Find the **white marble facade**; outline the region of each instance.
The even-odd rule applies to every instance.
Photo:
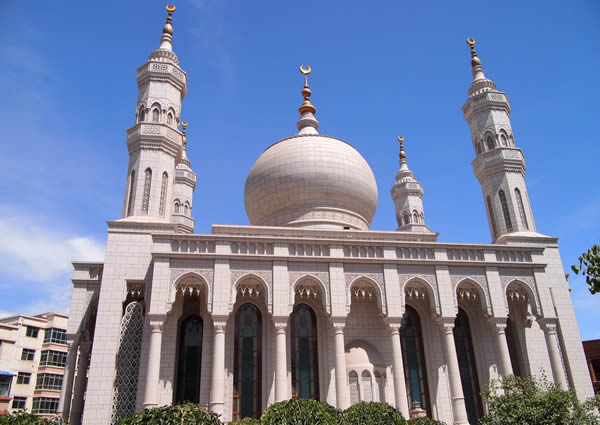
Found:
[[[349,143],[319,134],[309,86],[305,84],[297,134],[269,147],[254,165],[246,183],[246,207],[252,226],[213,225],[212,234],[194,234],[191,213],[196,176],[186,155],[185,131],[179,129],[182,102],[188,79],[172,49],[171,9],[158,48],[138,71],[139,94],[135,124],[126,132],[130,158],[121,220],[110,221],[104,263],[74,263],[73,292],[68,328],[69,350],[60,410],[70,424],[107,425],[123,414],[191,398],[230,420],[240,416],[260,414],[269,404],[296,396],[311,396],[343,409],[360,400],[385,401],[400,408],[405,417],[426,414],[449,424],[466,424],[486,409],[474,394],[491,380],[509,374],[545,374],[562,387],[575,389],[581,399],[594,395],[556,238],[537,234],[524,180],[525,161],[510,128],[508,99],[484,74],[478,56],[472,50],[473,83],[463,110],[471,131],[476,158],[473,165],[487,202],[493,244],[440,243],[424,222],[423,189],[408,166],[404,150],[392,192],[398,223],[397,231],[369,231],[379,195],[370,166]],[[316,322],[308,337],[294,336],[294,323],[309,323]],[[88,380],[73,378],[84,375],[91,343]],[[85,391],[83,414],[71,407],[80,405]],[[78,351],[86,361],[76,363]]]

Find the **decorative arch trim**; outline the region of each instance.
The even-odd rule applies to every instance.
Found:
[[[459,289],[463,286],[469,285],[473,286],[478,293],[479,297],[479,301],[482,309],[485,314],[490,317],[492,316],[491,303],[488,291],[485,288],[480,282],[473,278],[463,278],[456,283],[454,290],[454,295],[457,308],[459,304]]]
[[[271,294],[269,290],[269,286],[265,280],[257,274],[251,273],[246,273],[235,279],[231,286],[230,301],[230,312],[237,301],[238,290],[240,286],[246,281],[254,280],[261,286],[262,292],[262,298],[259,293],[260,296],[267,307],[268,312],[272,314],[272,303]]]
[[[527,293],[528,299],[528,303],[534,315],[539,318],[543,316],[541,312],[540,305],[540,301],[534,288],[523,280],[516,278],[514,278],[509,280],[504,286],[504,297],[505,305],[508,312],[508,299],[509,295],[508,292],[512,287],[517,286],[522,289]]]
[[[329,314],[331,314],[331,310],[330,295],[324,283],[316,276],[312,274],[308,273],[299,277],[292,282],[289,300],[289,305],[293,307],[296,303],[296,291],[298,286],[303,284],[304,282],[308,282],[316,284],[321,292],[320,297],[320,301],[325,311]]]
[[[406,301],[406,291],[412,286],[420,286],[426,290],[429,300],[429,307],[431,308],[431,312],[437,315],[441,315],[441,309],[439,299],[437,292],[433,285],[426,278],[422,276],[413,276],[408,279],[401,287],[401,292]]]
[[[364,275],[361,275],[351,280],[348,286],[347,295],[347,308],[349,312],[352,301],[352,292],[354,287],[362,282],[365,282],[369,284],[374,288],[375,292],[376,299],[378,307],[382,315],[387,315],[387,305],[384,300],[384,293],[383,289],[379,283],[369,277]]]

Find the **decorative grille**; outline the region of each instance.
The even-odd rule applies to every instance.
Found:
[[[168,175],[165,171],[162,175],[161,191],[160,196],[160,200],[159,213],[161,217],[164,217],[165,212],[166,200],[166,196],[168,180]]]
[[[522,224],[525,228],[527,230],[529,230],[527,219],[525,214],[524,207],[521,194],[519,189],[515,187],[514,193],[515,191],[515,196],[517,200],[518,207],[521,220]]]
[[[505,194],[503,190],[499,190],[499,197],[501,204],[502,210],[504,217],[506,228],[508,232],[512,232],[513,229],[509,211]]]
[[[113,394],[111,420],[111,424],[115,424],[119,419],[133,413],[135,409],[138,378],[144,319],[144,314],[141,302],[134,301],[127,305],[121,324],[121,331],[120,335],[119,348],[116,361],[116,373],[113,390]]]
[[[149,202],[151,186],[152,175],[152,171],[149,167],[145,171],[145,175],[143,195],[142,210],[143,213],[147,214],[148,212],[149,206]]]
[[[135,170],[132,170],[130,180],[130,184],[129,195],[127,211],[127,216],[131,216],[133,213],[133,201],[135,185]]]

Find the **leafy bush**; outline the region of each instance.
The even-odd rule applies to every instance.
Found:
[[[218,415],[208,411],[205,407],[192,403],[187,403],[183,404],[178,404],[169,406],[146,409],[139,413],[128,416],[119,421],[117,425],[183,425],[222,425]]]
[[[345,425],[404,425],[406,422],[401,413],[396,409],[387,403],[369,402],[363,402],[353,405],[344,411]]]
[[[445,425],[445,423],[436,420],[428,417],[424,417],[422,418],[418,418],[412,419],[407,421],[407,425]]]
[[[0,415],[0,425],[55,425],[59,423],[59,420],[55,420],[43,418],[32,414],[20,411],[13,414],[7,415]],[[62,424],[67,425],[66,422]]]
[[[549,382],[544,378],[537,380],[532,377],[523,378],[515,376],[505,377],[501,382],[493,381],[487,389],[482,394],[488,405],[489,414],[480,420],[480,425],[600,425],[600,418],[594,412],[600,405],[600,395],[583,403],[578,400],[574,391],[566,391]]]
[[[291,400],[276,403],[268,407],[262,415],[260,423],[263,425],[341,425],[343,420],[342,413],[328,404],[310,399],[289,399]]]
[[[228,425],[261,425],[261,421],[259,419],[249,418],[245,418],[240,420],[232,422]]]

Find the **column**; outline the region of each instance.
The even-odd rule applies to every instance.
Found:
[[[287,317],[284,320],[275,322],[276,338],[275,369],[275,403],[289,399],[289,392],[287,374],[287,354],[286,337]]]
[[[394,383],[394,388],[396,408],[400,411],[405,418],[410,418],[405,379],[400,336],[400,324],[391,325],[391,334],[393,358],[393,366],[392,370]]]
[[[73,392],[73,397],[71,413],[71,418],[70,425],[80,425],[81,422],[84,404],[84,396],[86,391],[87,373],[89,362],[89,357],[91,345],[91,341],[82,341],[79,345],[79,363],[77,369],[77,375],[75,379],[75,384]]]
[[[378,388],[375,377],[374,373],[375,371],[373,370],[370,376],[370,382],[372,390],[372,399],[371,401],[375,402],[379,402],[379,395]]]
[[[561,389],[568,390],[568,384],[566,379],[562,361],[557,332],[557,324],[546,320],[541,322],[545,334],[547,349],[549,354],[554,381]]]
[[[449,382],[451,394],[454,420],[455,425],[469,425],[466,409],[459,368],[453,332],[454,324],[454,318],[449,318],[441,323],[443,333],[442,340],[444,353],[447,365]]]
[[[347,376],[345,358],[344,323],[342,322],[334,322],[335,340],[335,367],[336,389],[337,408],[344,410],[349,406],[350,397]],[[359,377],[359,384],[360,382],[360,375]]]
[[[504,318],[498,318],[493,325],[495,330],[499,359],[499,363],[500,375],[504,377],[508,376],[513,374],[512,366],[510,358],[509,350],[505,330],[507,326],[506,319]]]
[[[162,330],[164,323],[165,315],[148,314],[149,317],[151,333],[149,346],[148,365],[145,386],[145,390],[143,406],[145,408],[152,408],[158,406],[158,395],[160,371],[161,352],[162,340]]]
[[[222,416],[224,412],[225,384],[225,328],[226,323],[225,319],[219,320],[214,319],[213,357],[212,362],[212,370],[211,385],[209,407],[211,411]]]
[[[70,341],[68,344],[68,351],[64,373],[64,377],[57,414],[62,417],[64,422],[69,422],[70,409],[71,405],[72,394],[74,375],[76,364],[78,345],[78,341]]]

